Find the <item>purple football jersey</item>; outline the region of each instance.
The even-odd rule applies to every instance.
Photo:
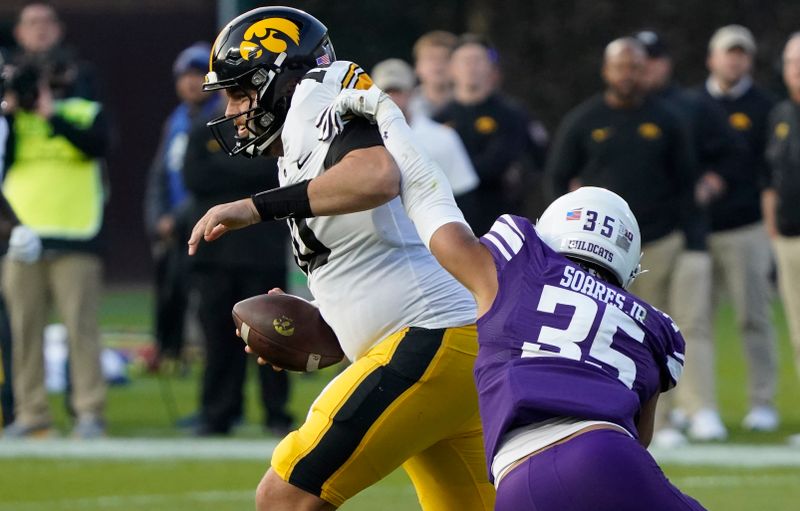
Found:
[[[554,251],[541,240],[532,224],[524,218],[503,214],[480,240],[492,252],[498,275],[498,294],[490,310],[477,321],[480,347],[475,369],[487,460],[491,464],[502,436],[514,428],[557,417],[607,421],[620,425],[637,437],[635,421],[642,405],[656,394],[674,387],[681,374],[684,356],[684,341],[677,328],[668,316],[616,285],[596,278],[576,264]]]

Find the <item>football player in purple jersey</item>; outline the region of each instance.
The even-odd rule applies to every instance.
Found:
[[[584,187],[554,200],[534,226],[528,219],[507,215],[500,216],[488,232],[478,240],[467,225],[458,221],[438,222],[435,226],[417,225],[418,231],[432,233],[425,240],[440,263],[474,295],[478,308],[479,353],[474,370],[478,391],[489,473],[498,490],[495,510],[632,511],[703,510],[702,506],[670,483],[646,449],[652,435],[655,408],[659,394],[675,386],[683,369],[684,341],[671,318],[625,290],[640,272],[641,240],[638,224],[625,200],[604,188]],[[399,165],[404,207],[411,212],[425,205],[444,214],[453,200],[437,168],[417,148],[398,108],[379,91],[343,92],[317,120],[322,140],[338,134],[341,116],[353,112],[377,123],[385,145]]]
[[[498,487],[496,510],[536,509],[579,510],[699,510],[701,505],[672,486],[645,448],[651,439],[657,395],[674,387],[683,367],[684,342],[672,319],[625,290],[639,273],[640,237],[638,225],[625,200],[604,188],[583,187],[556,200],[544,212],[535,227],[526,219],[503,214],[479,241],[458,224],[446,224],[431,238],[431,250],[443,266],[476,295],[479,312],[478,328],[480,349],[475,368],[490,476]]]

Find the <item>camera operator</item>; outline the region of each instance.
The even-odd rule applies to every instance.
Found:
[[[77,418],[72,434],[82,439],[104,436],[105,426],[103,417],[106,390],[100,367],[100,341],[97,317],[102,279],[99,238],[102,225],[105,196],[102,174],[102,160],[108,147],[108,129],[102,107],[99,103],[70,95],[71,87],[68,61],[55,59],[43,67],[39,58],[19,60],[8,82],[3,104],[10,128],[6,148],[3,192],[21,223],[41,238],[42,252],[38,259],[21,260],[8,257],[4,263],[2,284],[11,324],[15,421],[3,431],[8,438],[49,436],[52,431],[52,421],[44,384],[43,353],[43,331],[49,315],[48,298],[52,300],[68,331],[72,389],[71,404]]]

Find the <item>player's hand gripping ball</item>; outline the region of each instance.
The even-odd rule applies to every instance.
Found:
[[[284,294],[263,294],[246,299],[235,304],[232,311],[233,319],[240,336],[253,352],[273,366],[293,371],[308,372],[336,364],[345,357],[334,332],[322,317],[318,309],[309,302],[296,296]]]

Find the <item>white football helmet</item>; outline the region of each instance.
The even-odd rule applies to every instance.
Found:
[[[641,246],[641,238],[638,224],[626,201],[616,194],[606,189],[597,187],[583,187],[558,198],[546,209],[536,224],[536,229],[541,239],[550,247],[558,253],[598,265],[608,270],[616,277],[623,288],[627,288],[640,272]]]

